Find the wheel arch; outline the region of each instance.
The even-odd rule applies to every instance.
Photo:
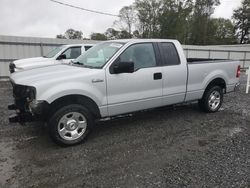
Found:
[[[68,95],[60,97],[61,98],[56,99],[52,102],[50,104],[50,114],[51,114],[59,108],[68,104],[80,104],[87,108],[95,118],[100,118],[101,116],[100,111],[98,106],[95,102],[95,101],[88,97],[83,95],[73,94],[72,95]]]
[[[203,97],[207,90],[208,90],[212,87],[215,86],[219,86],[223,89],[223,93],[227,92],[226,91],[226,82],[223,78],[219,77],[218,77],[214,79],[209,82],[205,88],[203,95]]]
[[[216,78],[209,82],[207,86],[206,85],[206,89],[211,88],[213,86],[219,86],[223,88],[224,89],[226,89],[226,82],[223,78],[219,77],[217,78]]]

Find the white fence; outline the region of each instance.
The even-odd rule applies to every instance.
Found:
[[[59,45],[66,44],[93,43],[97,43],[99,41],[85,40],[76,40],[58,39],[46,38],[26,37],[4,36],[0,36],[0,78],[7,77],[9,76],[8,67],[9,63],[14,60],[19,59],[33,57],[41,56],[46,54],[50,50],[55,47]],[[243,68],[250,67],[250,45],[241,45],[219,46],[197,46],[183,45],[184,50],[187,58],[204,58],[225,59],[229,59],[240,60]]]
[[[9,75],[8,67],[10,62],[17,59],[18,59],[41,56],[45,55],[46,53],[57,46],[65,44],[71,44],[92,43],[97,43],[97,41],[89,40],[78,40],[58,39],[46,38],[26,37],[4,36],[0,36],[0,78],[4,77],[8,77]]]
[[[215,46],[197,46],[187,45],[183,45],[184,50],[187,58],[198,58],[225,59],[238,60],[241,62],[241,66],[244,70],[250,66],[250,45],[241,45]]]

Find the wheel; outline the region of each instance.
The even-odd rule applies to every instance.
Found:
[[[71,105],[67,105],[62,107],[55,111],[55,112],[51,117],[48,122],[48,127],[50,136],[57,144],[65,146],[69,146],[78,144],[84,141],[94,123],[94,119],[92,115],[89,111],[88,109],[81,105],[73,104]]]
[[[202,110],[206,112],[213,113],[213,112],[217,112],[221,106],[223,101],[223,91],[221,87],[219,86],[214,86],[206,90],[204,94],[202,99],[200,100],[199,101],[199,105]]]

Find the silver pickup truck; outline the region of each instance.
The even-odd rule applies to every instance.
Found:
[[[10,79],[13,86],[14,104],[9,105],[9,110],[14,110],[17,112],[13,116],[9,117],[10,122],[43,121],[47,123],[49,132],[53,140],[62,145],[73,145],[82,142],[93,126],[95,120],[152,108],[191,101],[197,101],[202,110],[210,113],[218,111],[222,104],[223,100],[223,94],[235,91],[239,84],[240,66],[238,61],[201,59],[187,59],[179,42],[175,40],[145,39],[132,39],[130,40],[118,40],[103,42],[92,48],[68,65],[57,65],[14,73],[11,75]]]

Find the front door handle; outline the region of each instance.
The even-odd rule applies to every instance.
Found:
[[[158,80],[162,79],[162,73],[154,73],[154,80]]]
[[[92,83],[97,83],[104,82],[104,80],[102,79],[92,79]]]

